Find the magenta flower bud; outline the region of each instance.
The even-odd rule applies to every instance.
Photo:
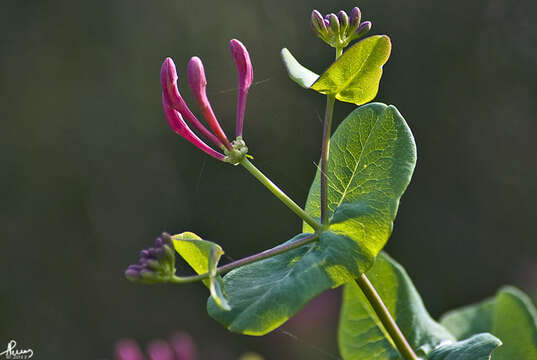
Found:
[[[342,33],[345,34],[347,29],[349,25],[349,18],[345,11],[341,10],[342,11],[339,11],[337,15]]]
[[[175,353],[176,360],[197,360],[197,353],[195,345],[192,339],[188,334],[184,333],[175,333],[170,339],[170,343]]]
[[[313,10],[311,16],[311,24],[313,29],[317,36],[321,37],[322,38],[327,36],[328,35],[327,24],[325,24],[324,20],[320,12],[316,10]]]
[[[214,113],[207,97],[206,90],[207,81],[206,80],[204,68],[201,59],[197,57],[192,57],[188,64],[188,76],[189,84],[204,116],[211,129],[218,139],[223,143],[226,148],[231,149],[232,147],[228,139],[220,125]]]
[[[362,23],[361,23],[357,29],[355,33],[355,38],[363,37],[365,35],[371,30],[372,24],[370,21],[366,21]]]
[[[359,8],[355,7],[351,10],[350,14],[349,25],[349,33],[353,32],[357,29],[360,24],[361,20],[361,12]]]
[[[238,81],[239,83],[236,122],[236,137],[242,136],[244,116],[245,114],[246,102],[247,94],[253,80],[253,69],[248,52],[244,45],[239,41],[233,38],[230,42],[230,50],[238,71]]]
[[[148,344],[147,348],[147,352],[149,356],[150,360],[175,360],[175,357],[172,348],[165,342],[161,340],[154,340]]]
[[[169,125],[172,129],[174,131],[203,151],[209,155],[219,160],[224,160],[225,156],[222,154],[214,150],[210,147],[204,142],[195,134],[192,131],[187,125],[180,114],[174,109],[170,105],[167,100],[166,96],[163,93],[162,100],[164,112]]]
[[[116,343],[115,348],[115,360],[144,360],[144,356],[135,341],[128,339],[124,339],[126,340],[121,340]]]
[[[161,69],[161,74],[160,76],[163,93],[171,107],[180,113],[183,118],[184,118],[204,135],[204,136],[220,148],[222,146],[222,142],[205,127],[196,117],[191,111],[180,94],[178,89],[177,82],[178,78],[175,65],[172,59],[167,57],[163,63]]]

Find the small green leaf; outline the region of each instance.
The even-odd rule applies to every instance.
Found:
[[[225,296],[220,275],[216,275],[216,270],[220,257],[225,253],[218,244],[204,240],[194,233],[189,232],[173,235],[172,239],[175,249],[184,260],[193,268],[196,273],[200,274],[209,273],[209,278],[202,282],[209,288],[211,295],[217,305],[226,311],[230,309]]]
[[[382,75],[382,67],[388,60],[391,50],[391,43],[389,37],[385,35],[376,35],[364,39],[358,42],[343,53],[320,77],[310,88],[323,94],[334,95],[337,99],[341,101],[354,103],[359,105],[364,104],[374,99],[378,91],[380,79]]]
[[[458,338],[463,338],[479,332],[489,332],[499,338],[504,343],[492,356],[492,360],[532,360],[537,359],[537,311],[529,298],[521,291],[512,287],[505,287],[500,290],[494,298],[478,304],[469,306],[449,312],[441,318],[441,323],[447,328]]]
[[[373,259],[385,245],[391,233],[400,198],[410,181],[416,163],[416,148],[412,134],[405,121],[396,108],[379,103],[371,103],[356,109],[344,120],[335,132],[331,140],[327,174],[328,182],[328,208],[330,219],[330,230],[347,236],[357,242],[362,252],[368,254],[368,258]],[[320,168],[310,189],[305,210],[314,217],[319,218],[321,213],[320,204]],[[304,222],[303,232],[312,232],[311,226]],[[366,271],[371,262],[361,264],[361,271]]]
[[[488,333],[484,333],[475,335],[465,340],[454,343],[450,343],[443,345],[441,345],[434,349],[427,357],[428,360],[489,360],[493,351],[503,343],[500,340]]]
[[[403,267],[386,254],[381,252],[372,268],[367,272],[367,276],[374,286],[411,346],[416,351],[420,351],[422,356],[443,342],[454,342],[454,338],[448,331],[430,317],[417,291]],[[338,336],[340,351],[344,360],[389,360],[401,358],[395,346],[387,332],[357,284],[353,281],[345,285]]]
[[[326,231],[321,233],[318,241],[292,250],[233,270],[224,276],[224,284],[232,311],[223,311],[215,304],[214,299],[209,298],[207,306],[208,314],[232,331],[249,335],[264,335],[281,325],[297,312],[311,299],[326,290],[340,285],[359,276],[359,263],[372,261],[357,245],[354,241],[342,235]],[[299,234],[287,242],[299,240],[310,234]]]
[[[305,88],[310,88],[313,84],[319,77],[319,75],[311,71],[300,64],[294,57],[286,47],[281,50],[281,57],[290,78],[302,87]]]

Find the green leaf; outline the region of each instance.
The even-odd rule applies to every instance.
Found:
[[[489,360],[493,351],[502,344],[500,340],[488,333],[474,335],[467,340],[459,341],[459,342],[442,345],[434,349],[427,357],[428,360]]]
[[[374,286],[411,346],[414,350],[419,352],[423,355],[442,343],[455,341],[454,337],[445,329],[430,317],[417,291],[403,267],[386,254],[382,252],[378,257],[373,267],[367,272],[367,276]],[[344,360],[382,360],[401,359],[396,347],[361,290],[355,282],[351,282],[345,285],[338,337],[340,352]]]
[[[356,109],[344,120],[335,132],[331,140],[327,174],[328,182],[328,207],[331,231],[348,236],[354,240],[369,260],[361,264],[361,272],[367,271],[376,256],[386,243],[391,233],[400,198],[410,181],[416,163],[416,148],[412,134],[405,121],[396,108],[379,103],[372,103]],[[318,170],[307,199],[306,211],[314,217],[320,217],[320,170]],[[303,232],[312,232],[311,226],[304,222]]]
[[[388,60],[391,50],[391,43],[389,37],[385,35],[376,35],[364,39],[358,42],[343,53],[320,77],[310,88],[323,94],[334,95],[337,99],[341,101],[354,103],[359,105],[364,104],[374,99],[378,91],[380,79],[382,75],[382,67]]]
[[[172,239],[175,249],[184,260],[193,268],[196,273],[200,274],[209,273],[209,278],[202,281],[209,289],[212,297],[217,305],[222,309],[226,311],[231,310],[225,296],[223,288],[223,282],[219,274],[217,275],[216,270],[220,257],[225,253],[218,244],[204,240],[194,233],[189,232],[173,235]]]
[[[302,87],[305,88],[310,88],[313,84],[319,77],[319,75],[311,71],[300,64],[294,57],[286,47],[281,50],[281,57],[290,78]]]
[[[447,328],[458,338],[463,338],[478,332],[489,332],[502,340],[503,344],[492,356],[492,360],[532,360],[537,359],[537,311],[529,298],[521,291],[512,287],[501,288],[494,298],[480,303],[449,312],[441,318],[441,323]]]
[[[362,252],[356,242],[342,235],[326,231],[320,234],[319,240],[284,253],[235,269],[224,276],[224,284],[232,311],[223,311],[215,304],[214,299],[209,298],[207,306],[208,314],[232,331],[249,335],[264,335],[281,325],[297,312],[311,299],[326,290],[340,285],[359,276],[359,262],[368,261],[368,255]],[[310,234],[299,234],[287,242],[297,241]]]

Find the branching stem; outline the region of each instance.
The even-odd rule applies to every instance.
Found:
[[[294,242],[281,245],[275,247],[253,255],[237,260],[217,268],[216,273],[219,274],[224,274],[236,268],[258,261],[289,251],[312,242],[318,240],[318,234],[312,234]],[[170,281],[174,283],[187,283],[199,281],[209,278],[209,273],[205,273],[198,275],[183,277],[174,276]]]

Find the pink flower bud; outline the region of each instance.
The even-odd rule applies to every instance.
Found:
[[[244,45],[239,40],[234,39],[230,41],[230,50],[238,71],[238,79],[239,85],[237,106],[236,129],[236,136],[242,136],[243,124],[245,112],[247,94],[253,80],[253,69],[248,52]]]
[[[168,104],[182,115],[186,120],[203,134],[209,140],[219,147],[222,146],[222,142],[205,127],[196,117],[191,111],[180,94],[178,89],[177,82],[178,78],[175,65],[172,59],[168,57],[162,64],[160,77],[163,93],[167,100]]]
[[[206,94],[206,87],[207,83],[203,65],[201,59],[197,57],[192,57],[188,64],[188,78],[190,86],[204,116],[211,129],[218,139],[223,143],[226,148],[231,149],[232,147],[217,119],[212,109]]]
[[[169,125],[172,129],[174,131],[203,151],[209,155],[219,160],[223,161],[225,157],[224,155],[214,150],[205,143],[189,128],[179,112],[176,111],[168,102],[167,98],[163,92],[162,96],[162,100],[164,112]]]
[[[161,340],[154,340],[148,344],[147,348],[147,352],[151,360],[175,360],[175,357],[173,351],[169,345],[169,344]]]
[[[129,339],[125,339],[117,342],[115,346],[115,360],[144,360],[144,357],[140,349],[135,341]]]

